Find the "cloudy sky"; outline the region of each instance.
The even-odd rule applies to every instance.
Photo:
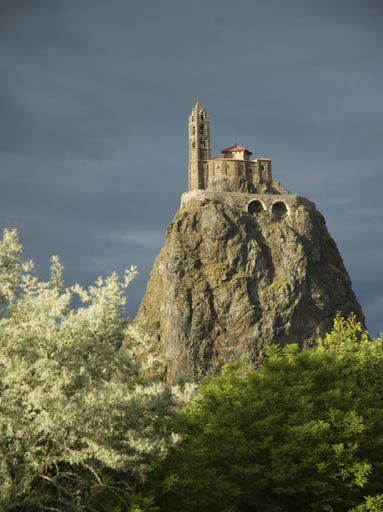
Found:
[[[0,227],[18,228],[28,257],[34,258],[39,275],[47,276],[51,254],[59,254],[65,268],[66,283],[90,284],[98,276],[136,264],[141,272],[129,292],[129,313],[133,316],[144,293],[149,271],[164,239],[165,230],[179,206],[180,194],[187,189],[187,117],[198,96],[210,115],[213,154],[234,143],[246,146],[257,155],[273,159],[273,176],[292,192],[312,199],[323,214],[342,255],[373,336],[383,330],[383,169],[383,6],[379,0],[0,0]]]

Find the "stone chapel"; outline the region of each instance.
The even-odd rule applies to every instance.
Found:
[[[210,132],[209,116],[198,99],[189,117],[189,135],[188,192],[183,194],[181,203],[185,204],[192,199],[210,199],[229,204],[245,210],[252,214],[256,214],[267,211],[280,217],[287,216],[303,202],[307,207],[315,208],[315,205],[306,199],[292,194],[272,177],[271,159],[262,157],[252,158],[252,152],[246,148],[236,144],[221,151],[222,156],[211,158]]]

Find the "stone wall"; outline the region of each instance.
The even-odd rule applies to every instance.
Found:
[[[222,203],[246,212],[252,211],[248,209],[251,204],[257,202],[262,206],[263,210],[269,213],[273,213],[276,209],[275,205],[282,203],[286,208],[286,213],[289,215],[297,209],[300,205],[304,205],[309,210],[315,210],[316,208],[314,203],[303,197],[288,193],[282,194],[251,194],[231,192],[224,192],[209,190],[193,190],[182,194],[181,199],[181,208],[186,206],[193,202],[201,202],[212,201]]]

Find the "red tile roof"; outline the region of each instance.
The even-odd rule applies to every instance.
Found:
[[[238,145],[234,145],[234,146],[224,149],[220,152],[222,153],[236,151],[244,151],[249,154],[252,154],[252,152],[251,152],[244,147]]]
[[[216,157],[210,160],[232,161],[243,162],[254,162],[254,160],[248,160],[236,158],[230,157]]]

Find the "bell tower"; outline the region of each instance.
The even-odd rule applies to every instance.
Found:
[[[208,162],[211,158],[210,139],[210,132],[208,116],[198,99],[189,117],[189,157],[188,172],[189,190],[201,189],[205,189],[207,185]]]

